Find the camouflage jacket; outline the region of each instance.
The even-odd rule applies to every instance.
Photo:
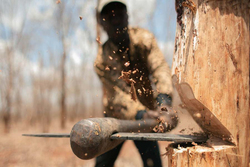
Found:
[[[95,69],[103,85],[103,103],[106,116],[122,119],[134,119],[138,111],[147,109],[154,110],[157,106],[156,98],[159,93],[172,95],[172,86],[170,69],[164,58],[162,53],[157,45],[154,35],[145,29],[137,28],[129,28],[130,48],[125,53],[120,50],[109,40],[103,45],[99,52],[95,61]],[[136,83],[134,84],[138,100],[134,101],[131,97],[130,90],[130,85],[121,79],[117,79],[121,76],[121,71],[127,71],[132,70],[130,77]]]

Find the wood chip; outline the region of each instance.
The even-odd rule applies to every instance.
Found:
[[[141,74],[140,81],[142,81],[143,77]]]
[[[131,72],[131,70],[130,70],[127,72],[122,71],[121,74],[121,76],[117,79],[123,79],[127,84],[136,83],[134,80],[130,78]]]
[[[140,70],[137,69],[132,72],[134,74]]]
[[[113,57],[109,56],[109,59],[112,60],[113,60]]]
[[[137,89],[137,91],[140,97],[142,95],[142,91],[139,89]]]
[[[154,132],[161,133],[165,133],[166,132],[168,127],[168,123],[165,121],[160,119],[156,120],[159,122],[158,125],[156,125],[153,129]]]
[[[127,61],[124,65],[127,67],[130,65],[129,61],[128,63]]]
[[[158,125],[156,125],[153,129],[154,132],[158,132]]]
[[[110,71],[110,68],[108,66],[104,69],[107,71]]]
[[[134,99],[132,100],[137,101],[137,97],[136,90],[134,86],[134,84],[132,81],[131,86],[131,90],[130,91],[131,95],[131,99]]]
[[[121,74],[121,76],[117,79],[123,79],[126,83],[131,85],[130,94],[131,92],[131,100],[132,98],[135,102],[137,99],[136,90],[134,84],[136,83],[131,77],[130,79],[131,71],[130,69],[128,72],[126,72],[122,71]]]
[[[98,37],[97,36],[96,41],[98,44],[102,44],[100,40],[100,37]],[[80,19],[81,21],[81,18]]]
[[[158,127],[158,132],[163,133],[164,133],[165,129],[163,125],[162,124],[161,122],[160,125]]]

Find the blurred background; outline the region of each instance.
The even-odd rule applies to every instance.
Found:
[[[98,0],[0,0],[0,121],[0,166],[20,166],[89,166],[93,165],[93,161],[82,161],[76,158],[70,150],[68,139],[34,139],[21,137],[21,133],[60,132],[69,133],[74,123],[82,119],[92,117],[102,117],[103,113],[101,99],[102,95],[101,84],[94,71],[93,66],[97,51],[98,44],[96,41],[97,28],[95,10]],[[156,36],[158,44],[162,51],[170,67],[171,67],[174,48],[176,21],[176,16],[174,0],[128,0],[129,21],[131,26],[137,26],[145,28],[149,30]],[[117,166],[121,166],[127,163],[133,163],[125,166],[143,166],[139,158],[131,160],[131,151],[137,152],[135,148],[131,150],[122,152],[123,159],[118,159]],[[106,37],[104,32],[101,32],[101,41],[105,43]],[[132,147],[132,143],[128,143],[128,145]],[[164,153],[164,145],[161,152]],[[127,155],[128,161],[125,160]]]

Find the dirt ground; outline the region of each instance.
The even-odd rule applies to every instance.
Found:
[[[30,126],[20,123],[16,125],[12,125],[11,134],[4,134],[2,125],[0,126],[1,130],[0,135],[1,135],[0,142],[0,166],[7,167],[46,167],[50,166],[51,167],[94,167],[94,160],[90,160],[84,161],[79,159],[75,156],[71,150],[68,138],[59,139],[51,138],[39,138],[23,137],[22,134],[25,133],[41,133],[41,127]],[[142,162],[138,153],[132,141],[127,141],[124,145],[115,165],[117,167],[142,167]],[[59,125],[59,120],[54,125],[50,127],[50,132],[61,133],[69,133],[74,123],[67,123],[67,126],[65,130],[60,130]],[[161,153],[165,153],[165,148],[169,144],[166,142],[160,142],[160,149]],[[167,166],[167,157],[162,157],[163,166]]]

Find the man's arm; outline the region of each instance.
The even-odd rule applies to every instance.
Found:
[[[159,48],[155,39],[153,35],[151,37],[151,45],[149,45],[149,54],[147,57],[147,62],[148,68],[153,78],[153,82],[155,83],[158,94],[157,101],[159,105],[167,105],[171,106],[172,96],[173,87],[172,86],[171,74],[170,69],[162,53]]]
[[[167,129],[170,130],[177,126],[178,122],[178,119],[176,111],[169,107],[172,103],[172,93],[173,89],[170,69],[163,55],[158,46],[153,34],[151,34],[151,40],[149,41],[152,41],[149,46],[149,53],[147,57],[147,62],[148,68],[153,78],[153,82],[154,82],[158,93],[157,98],[158,107],[157,112],[152,111],[148,111],[145,115],[144,113],[144,118],[147,117],[153,117],[161,119],[163,119],[167,125]]]
[[[153,36],[150,51],[149,56],[148,54],[147,61],[148,67],[153,77],[153,81],[155,84],[158,92],[162,94],[167,94],[171,96],[172,96],[172,90],[173,92],[171,77],[171,72],[169,67],[161,51],[160,50],[154,37]]]

